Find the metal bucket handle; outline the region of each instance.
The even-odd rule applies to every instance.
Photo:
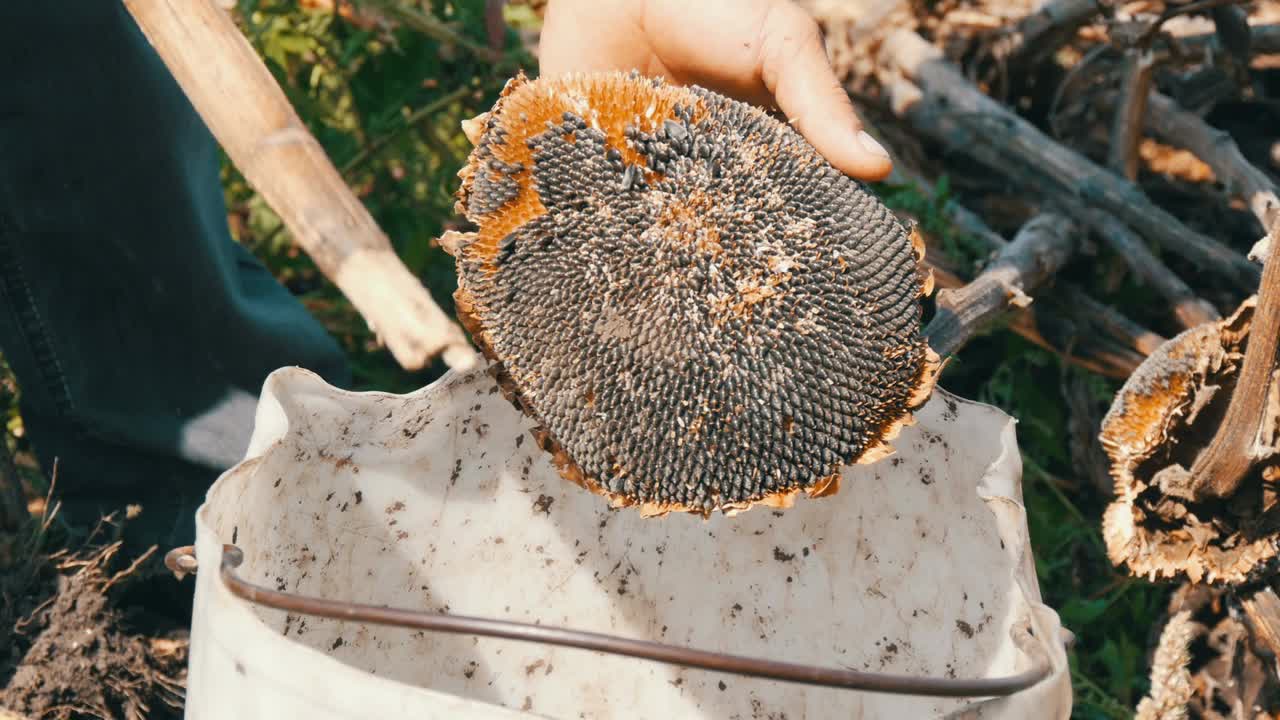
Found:
[[[243,553],[236,545],[224,544],[220,569],[221,578],[232,594],[250,603],[291,612],[348,621],[449,633],[483,636],[570,647],[719,672],[810,685],[902,695],[946,697],[995,697],[1011,695],[1033,686],[1051,674],[1049,659],[1040,652],[1029,670],[1008,677],[965,679],[916,677],[798,664],[722,653],[551,626],[343,602],[272,590],[241,579],[235,570],[243,562]],[[196,572],[198,565],[193,545],[175,548],[165,555],[165,566],[179,576]],[[1069,647],[1073,638],[1069,633],[1066,642]]]

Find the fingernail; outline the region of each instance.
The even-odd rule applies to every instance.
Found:
[[[858,139],[859,143],[865,151],[871,154],[886,158],[890,157],[886,149],[869,134],[864,129],[858,132]]]

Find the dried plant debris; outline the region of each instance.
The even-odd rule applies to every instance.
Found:
[[[4,568],[0,587],[16,601],[5,605],[0,616],[4,631],[0,636],[0,707],[33,719],[97,718],[103,720],[157,720],[180,717],[184,703],[188,653],[188,631],[166,614],[158,614],[149,605],[163,603],[166,594],[155,592],[154,580],[171,584],[173,579],[159,574],[154,547],[136,558],[123,557],[122,543],[92,544],[73,552],[64,548],[50,555],[35,552],[26,561],[29,566]],[[149,606],[136,605],[125,598],[140,596]]]
[[[480,229],[444,240],[458,260],[458,315],[489,358],[509,399],[539,423],[538,435],[567,479],[644,514],[738,512],[754,504],[786,507],[802,492],[816,497],[835,492],[841,465],[872,462],[890,453],[889,443],[932,392],[939,363],[920,332],[921,299],[931,288],[920,239],[866,188],[830,165],[791,126],[756,108],[697,87],[682,87],[633,74],[611,73],[532,81],[521,75],[510,82],[493,109],[466,126],[475,148],[460,176],[459,210]]]
[[[875,66],[874,47],[890,30],[900,28],[917,30],[925,19],[917,16],[924,9],[921,5],[893,0],[798,0],[798,4],[808,12],[820,26],[829,62],[837,77],[848,87],[861,87],[874,73]]]
[[[1152,659],[1151,691],[1137,706],[1136,720],[1258,720],[1280,716],[1280,682],[1275,672],[1275,660],[1252,633],[1233,591],[1204,585],[1183,584],[1170,598],[1167,618]]]
[[[1151,688],[1149,694],[1137,706],[1135,720],[1181,720],[1186,717],[1186,707],[1194,693],[1189,670],[1190,659],[1190,645],[1200,629],[1191,619],[1191,610],[1182,610],[1171,617],[1162,632],[1154,654],[1152,669],[1150,675]]]
[[[1195,501],[1188,485],[1189,471],[1201,449],[1212,439],[1226,411],[1242,361],[1257,297],[1245,301],[1231,317],[1184,331],[1154,352],[1122,387],[1103,422],[1100,439],[1110,460],[1117,498],[1104,514],[1103,530],[1112,562],[1126,565],[1133,574],[1154,580],[1184,577],[1192,582],[1240,583],[1260,575],[1272,567],[1280,545],[1280,511],[1277,507],[1276,481],[1280,479],[1280,458],[1273,456],[1255,466],[1232,498]],[[1274,402],[1270,404],[1272,414],[1280,410]]]

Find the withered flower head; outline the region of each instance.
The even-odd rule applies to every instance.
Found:
[[[643,513],[737,511],[757,503],[787,507],[801,490],[814,497],[835,492],[840,465],[877,460],[932,390],[938,361],[919,332],[921,297],[930,281],[921,268],[922,245],[868,190],[830,165],[793,129],[763,111],[697,87],[678,87],[634,74],[607,73],[550,80],[512,79],[491,111],[467,124],[475,148],[460,175],[459,208],[479,229],[449,248],[457,257],[459,315],[493,365],[507,397],[539,424],[538,435],[565,477],[621,505],[638,505]]]
[[[1280,456],[1257,464],[1231,499],[1197,499],[1190,487],[1189,469],[1220,425],[1233,392],[1262,392],[1260,388],[1238,388],[1236,383],[1256,309],[1256,296],[1247,299],[1230,317],[1188,329],[1159,346],[1127,380],[1102,423],[1100,441],[1110,459],[1116,497],[1103,516],[1103,531],[1109,557],[1115,565],[1127,565],[1131,574],[1153,580],[1185,578],[1193,582],[1240,584],[1272,572],[1280,547]],[[1269,399],[1272,412],[1280,406],[1280,396]],[[1273,396],[1279,387],[1271,383]]]

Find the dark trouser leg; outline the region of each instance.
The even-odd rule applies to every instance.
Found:
[[[58,487],[84,520],[98,509],[139,501],[159,543],[192,538],[191,513],[216,475],[240,459],[251,431],[257,394],[267,374],[281,366],[299,364],[342,386],[350,379],[341,349],[295,299],[229,236],[214,140],[118,0],[43,0],[0,4],[0,307],[0,347],[18,376],[28,431],[47,472],[58,458]]]

